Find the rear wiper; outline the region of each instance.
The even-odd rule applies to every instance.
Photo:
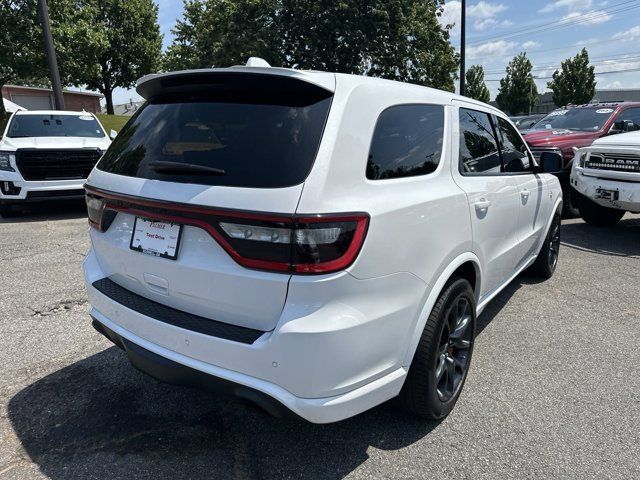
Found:
[[[215,175],[225,175],[226,171],[218,168],[194,164],[166,161],[153,161],[148,164],[153,170],[159,173],[182,175],[194,174]]]

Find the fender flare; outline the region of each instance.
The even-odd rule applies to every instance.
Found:
[[[563,199],[562,195],[559,195],[555,203],[545,227],[544,233],[538,241],[538,245],[535,251],[537,251],[535,259],[539,255],[542,248],[549,232],[552,223],[556,213],[559,209],[562,217]],[[536,260],[534,259],[529,263],[532,263]]]
[[[464,252],[455,258],[443,271],[433,285],[428,285],[429,293],[418,315],[405,352],[401,366],[409,368],[430,313],[446,283],[454,272],[463,264],[470,261],[475,265],[477,278],[475,291],[476,301],[479,294],[482,276],[482,268],[478,257],[473,252]]]

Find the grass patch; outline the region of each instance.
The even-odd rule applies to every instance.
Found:
[[[96,114],[96,116],[99,120],[108,134],[112,128],[115,132],[120,132],[125,123],[132,117],[124,115],[121,115]]]

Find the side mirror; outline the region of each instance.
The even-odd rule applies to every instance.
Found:
[[[635,130],[635,125],[633,121],[629,120],[621,120],[615,122],[609,130],[609,134],[616,134],[629,132]]]
[[[117,132],[115,130],[111,129],[109,135],[110,139],[113,140],[116,138],[117,134]]]
[[[561,171],[563,159],[561,155],[557,153],[551,152],[543,152],[540,157],[539,163],[540,165],[538,169],[539,173],[557,173]]]

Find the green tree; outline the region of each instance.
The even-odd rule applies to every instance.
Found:
[[[273,16],[276,10],[276,1],[270,0],[184,0],[183,18],[178,21],[172,31],[174,38],[163,58],[163,69],[168,71],[195,68],[206,68],[214,66],[227,66],[244,63],[249,56],[260,56],[276,67],[284,64],[281,56],[281,43],[278,39]]]
[[[36,0],[0,0],[0,89],[9,82],[20,82],[28,85],[46,83],[47,70],[43,50],[42,34],[39,23]],[[6,116],[4,105],[0,100],[0,123]],[[52,20],[52,28],[56,28],[55,16]]]
[[[113,114],[113,92],[116,87],[130,88],[139,77],[158,69],[161,55],[162,37],[157,20],[158,6],[151,0],[87,0],[82,7],[83,17],[91,31],[87,31],[85,37],[75,34],[66,44],[74,47],[71,54],[76,60],[68,65],[64,71],[70,82],[75,85],[84,85],[90,89],[98,90],[104,95],[107,107],[107,113]],[[60,57],[67,58],[62,53]]]
[[[484,80],[484,68],[480,65],[473,65],[465,73],[465,96],[487,103],[490,101],[490,94],[488,89]]]
[[[449,42],[449,27],[441,27],[437,20],[442,10],[441,0],[342,0],[338,2],[326,0],[185,0],[184,17],[176,25],[173,31],[175,38],[164,59],[164,69],[175,69],[231,65],[242,63],[250,56],[261,56],[274,66],[280,66],[364,74],[453,90],[458,58]]]
[[[547,86],[553,91],[553,100],[556,106],[564,106],[570,103],[577,104],[582,104],[590,102],[595,94],[596,83],[594,71],[594,67],[589,65],[589,57],[586,48],[583,48],[581,52],[574,57],[567,59],[561,63],[561,71],[556,70],[553,74],[553,80],[549,82]]]
[[[511,114],[526,113],[531,106],[535,105],[538,93],[532,74],[532,64],[524,51],[513,58],[506,68],[506,76],[500,80],[500,85],[496,101],[498,105],[502,110]]]

